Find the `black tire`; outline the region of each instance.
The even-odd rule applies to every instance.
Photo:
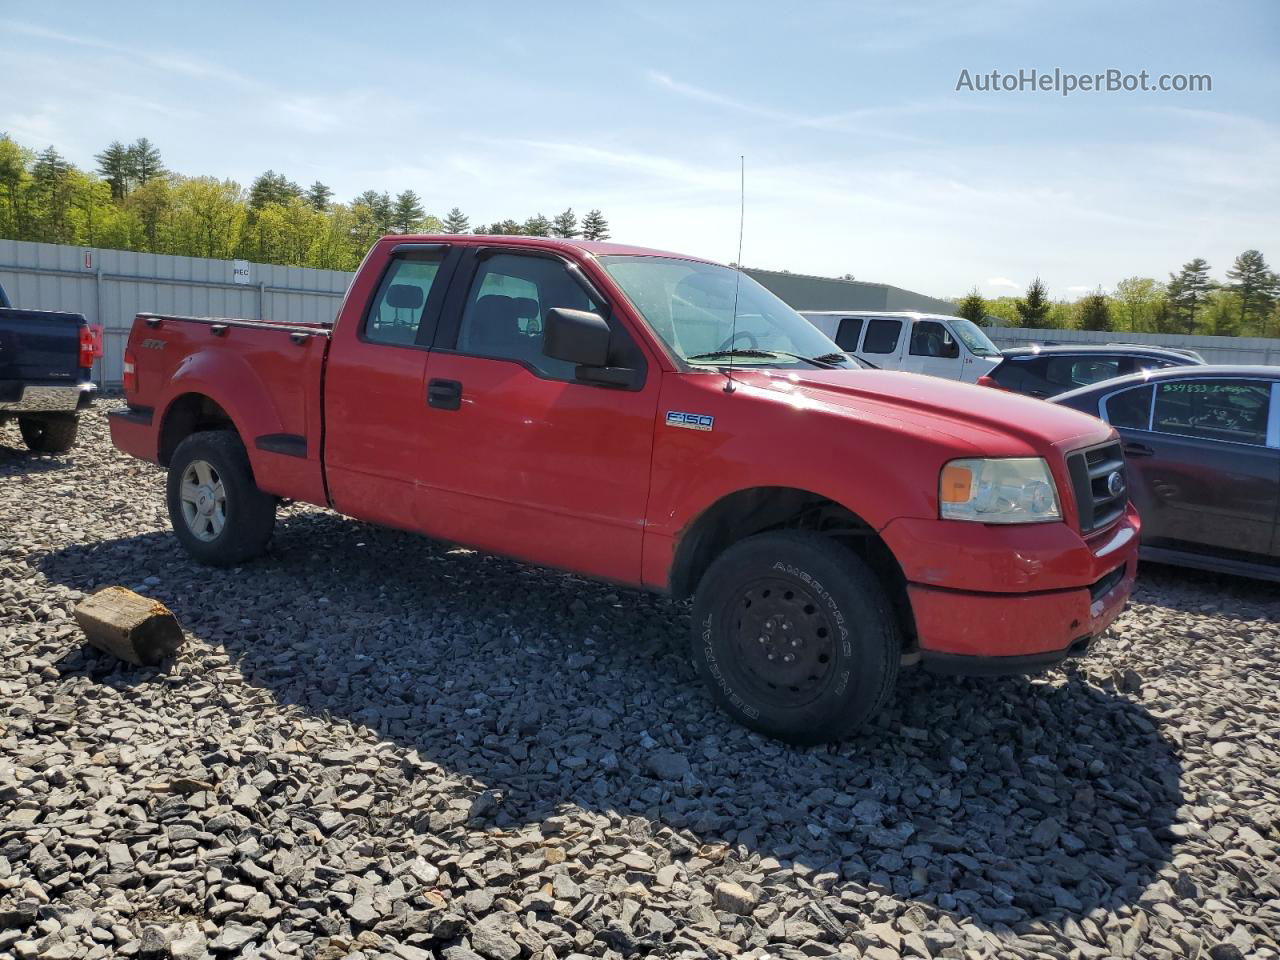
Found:
[[[851,550],[821,535],[796,530],[759,534],[733,545],[713,562],[699,584],[694,601],[692,660],[716,703],[739,722],[769,737],[796,744],[833,742],[850,734],[881,708],[896,682],[901,653],[899,627],[891,605],[875,575]]]
[[[257,489],[246,451],[238,435],[233,430],[195,432],[179,444],[170,460],[167,482],[167,504],[174,533],[188,553],[199,562],[213,566],[232,566],[261,555],[270,539],[275,525],[276,498]],[[219,484],[222,489],[221,510],[214,509],[206,516],[193,507],[190,521],[183,500],[183,479],[189,469],[196,470],[200,461],[206,465],[207,475],[217,482],[203,484],[207,494],[202,502],[208,503]],[[215,530],[214,513],[220,518],[220,526]]]
[[[78,430],[78,418],[73,414],[19,417],[20,434],[30,451],[37,453],[57,454],[67,452],[74,445]]]

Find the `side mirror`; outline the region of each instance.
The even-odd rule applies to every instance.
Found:
[[[585,367],[606,367],[608,363],[610,332],[607,322],[597,314],[591,312],[566,308],[553,308],[546,313],[543,341],[543,353],[549,357]]]

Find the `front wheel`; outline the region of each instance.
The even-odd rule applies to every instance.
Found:
[[[848,735],[881,708],[896,679],[900,657],[899,629],[891,606],[875,575],[851,550],[822,535],[797,531],[780,531],[753,536],[732,546],[713,562],[698,586],[694,602],[693,662],[718,705],[744,725],[776,739],[799,744],[830,742]]]
[[[190,435],[179,444],[170,461],[167,482],[167,504],[174,533],[187,551],[200,562],[214,566],[232,566],[262,553],[273,532],[276,502],[274,497],[257,489],[246,451],[237,434],[230,430],[200,432]]]
[[[24,442],[32,452],[54,454],[67,452],[74,445],[78,431],[78,418],[73,414],[69,414],[19,418],[19,429]]]

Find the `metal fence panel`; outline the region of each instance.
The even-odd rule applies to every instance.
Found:
[[[0,281],[15,306],[80,313],[104,327],[104,356],[94,376],[105,385],[117,385],[121,380],[124,347],[135,315],[142,312],[277,319],[289,322],[332,322],[353,273],[250,263],[250,284],[233,282],[233,261],[171,256],[0,239]]]

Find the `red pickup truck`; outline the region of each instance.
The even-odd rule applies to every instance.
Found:
[[[377,242],[354,277],[334,326],[139,314],[125,352],[126,407],[110,415],[113,442],[123,451],[168,468],[168,506],[175,534],[195,559],[235,565],[262,552],[271,536],[278,497],[318,504],[361,519],[693,601],[692,656],[714,699],[735,718],[767,734],[799,743],[846,735],[882,705],[903,662],[962,672],[1025,672],[1083,652],[1121,610],[1135,581],[1138,520],[1127,496],[1117,433],[1097,419],[1036,400],[925,376],[864,369],[780,300],[736,270],[695,258],[617,244],[524,237],[394,236]]]

